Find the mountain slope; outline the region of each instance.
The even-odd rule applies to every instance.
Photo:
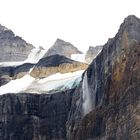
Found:
[[[71,55],[74,54],[82,54],[82,52],[80,51],[74,46],[70,43],[68,42],[63,41],[65,40],[57,39],[53,46],[50,48],[44,56],[44,57],[59,54],[57,55],[61,55],[71,58]]]
[[[140,60],[140,19],[134,16],[128,16],[121,25],[119,30],[115,37],[107,42],[104,46],[102,51],[97,57],[90,65],[84,75],[83,81],[81,86],[83,90],[82,91],[78,90],[75,94],[73,98],[73,103],[71,112],[69,120],[67,124],[67,138],[70,140],[87,140],[94,139],[92,140],[103,139],[107,139],[120,140],[124,139],[133,140],[139,140],[140,132],[140,124],[139,126],[140,118],[139,112],[140,108],[140,93],[139,95],[140,87]],[[80,97],[78,101],[75,101],[75,97]],[[75,103],[79,101],[79,105]]]
[[[12,31],[1,25],[0,26],[0,62],[5,62],[14,61],[18,62],[16,61],[24,61],[28,56],[33,48],[34,48],[33,45],[29,44],[20,37],[19,36],[15,36],[15,35]]]

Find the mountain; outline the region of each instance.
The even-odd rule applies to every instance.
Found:
[[[80,51],[74,46],[70,43],[68,42],[63,41],[65,40],[57,39],[53,46],[49,49],[48,50],[46,54],[45,53],[44,57],[58,54],[61,55],[71,58],[71,55],[74,54],[82,54],[82,52]]]
[[[0,26],[0,62],[5,62],[14,61],[18,62],[16,61],[24,61],[28,56],[33,48],[34,48],[33,45],[29,44],[24,40],[20,37],[19,36],[15,36],[15,35],[12,31],[5,27],[1,25]]]
[[[100,46],[92,47],[90,46],[86,53],[85,57],[85,61],[88,63],[90,63],[94,60],[92,59],[96,59],[95,58],[101,51],[103,47],[104,46]]]
[[[108,41],[103,47],[103,49],[99,55],[93,61],[88,68],[85,73],[83,77],[83,81],[81,84],[82,91],[77,89],[73,96],[73,103],[72,108],[70,112],[70,117],[67,123],[67,139],[72,140],[86,140],[93,139],[91,140],[104,139],[121,140],[125,139],[134,140],[138,140],[140,135],[139,125],[140,119],[139,113],[140,107],[140,93],[139,95],[140,88],[139,84],[140,78],[140,31],[140,19],[132,15],[127,17],[121,25],[119,30],[115,37]]]
[[[5,140],[81,140],[139,140],[140,132],[140,116],[139,112],[140,108],[140,57],[140,19],[132,15],[127,17],[121,25],[117,34],[104,45],[102,50],[98,56],[93,60],[83,74],[79,83],[75,86],[73,88],[64,90],[51,92],[51,94],[47,94],[41,92],[32,94],[23,92],[19,94],[9,92],[0,96],[0,139]],[[44,58],[33,67],[50,67],[49,60]],[[53,62],[53,66],[59,66],[63,61],[57,57],[63,57],[58,55],[49,59]],[[28,81],[33,82],[29,76],[33,69],[30,70],[26,81],[23,85],[27,85]],[[69,64],[73,63],[73,61],[66,58],[62,58]],[[59,61],[58,64],[53,60],[56,56]],[[36,78],[34,82],[38,82],[38,78]],[[63,83],[64,86],[67,83]],[[43,88],[45,88],[46,84]]]

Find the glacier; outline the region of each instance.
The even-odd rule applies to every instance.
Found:
[[[8,83],[0,87],[0,94],[13,93],[39,93],[50,93],[50,91],[63,91],[69,89],[71,89],[75,87],[79,84],[82,79],[82,75],[84,71],[82,70],[71,73],[67,73],[63,74],[57,73],[46,78],[42,79],[36,79],[30,76],[31,69],[29,73],[23,77],[19,79],[13,80],[12,80]]]

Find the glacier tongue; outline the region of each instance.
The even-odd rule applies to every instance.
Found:
[[[63,74],[57,73],[46,78],[42,79],[36,79],[26,90],[26,92],[31,93],[46,93],[46,92],[50,93],[52,91],[58,92],[59,91],[63,91],[67,89],[71,89],[75,87],[79,84],[82,79],[81,77],[82,77],[83,70],[82,70],[75,72],[71,73],[67,73]]]
[[[82,77],[83,70],[81,70],[76,72],[70,73],[61,74],[59,73],[55,74],[43,79],[36,79],[30,76],[30,71],[28,74],[21,78],[20,79],[12,80],[8,83],[7,84],[0,87],[0,94],[13,93],[22,93],[20,92],[29,93],[50,93],[50,91],[63,91],[67,89],[71,89],[75,87],[79,84],[82,79],[81,77]]]

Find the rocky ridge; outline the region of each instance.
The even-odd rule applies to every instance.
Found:
[[[57,39],[53,46],[50,48],[44,56],[44,57],[59,54],[57,55],[61,55],[65,56],[69,58],[71,58],[71,55],[74,54],[82,54],[82,52],[80,51],[74,46],[70,43],[68,42],[63,41],[65,40]]]
[[[33,48],[34,48],[33,45],[29,44],[24,40],[20,37],[19,36],[15,36],[15,35],[12,31],[5,27],[1,25],[0,26],[0,62],[4,62],[17,61],[15,62],[20,61],[24,61],[28,56]]]

